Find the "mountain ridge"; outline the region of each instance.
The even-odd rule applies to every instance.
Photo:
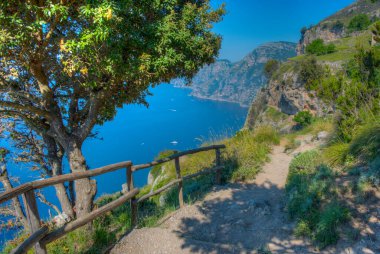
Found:
[[[270,59],[275,59],[282,62],[296,55],[296,43],[281,41],[276,42],[271,42],[260,45],[239,61],[233,62],[226,59],[221,59],[210,65],[204,66],[192,80],[191,86],[187,87],[192,90],[191,95],[199,98],[238,103],[242,106],[248,107],[256,95],[257,91],[267,83],[267,79],[263,73],[263,69],[266,62]],[[178,87],[186,87],[185,83],[181,80],[172,80],[171,83]]]

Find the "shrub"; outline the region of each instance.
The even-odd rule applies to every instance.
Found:
[[[353,139],[350,146],[349,150],[352,155],[356,157],[360,157],[367,161],[371,161],[379,155],[380,147],[380,122],[375,122],[366,125],[360,128],[359,132]]]
[[[335,52],[335,45],[331,43],[326,45],[324,43],[323,39],[316,39],[308,45],[306,47],[306,52],[309,54],[318,55],[322,55],[329,54]]]
[[[370,18],[365,14],[359,14],[357,15],[350,20],[348,27],[349,32],[360,31],[367,29],[368,27],[371,23]]]
[[[268,60],[264,67],[264,74],[269,80],[272,77],[275,72],[279,69],[280,65],[280,64],[277,60],[273,59],[269,59],[271,60]]]
[[[265,143],[270,145],[275,144],[279,144],[280,140],[280,137],[278,133],[273,127],[269,126],[262,126],[254,130],[253,137],[253,141],[254,141],[260,144]]]
[[[291,182],[291,177],[294,175],[298,174],[302,174],[302,172],[304,172],[308,174],[314,170],[320,163],[320,152],[316,150],[311,150],[313,151],[308,151],[299,155],[292,160],[289,166],[289,172],[288,176],[287,183]]]
[[[279,136],[272,126],[261,126],[252,131],[248,130],[244,130],[240,131],[226,143],[227,149],[226,148],[225,158],[228,177],[233,181],[240,181],[252,179],[260,172],[262,165],[269,159],[268,155],[271,150],[271,145],[279,143]]]
[[[314,239],[318,242],[320,247],[323,248],[329,245],[337,242],[339,238],[339,235],[337,231],[337,227],[342,223],[346,222],[350,218],[348,209],[343,207],[336,203],[332,202],[325,207],[321,213],[318,223],[317,222],[316,227]]]
[[[302,83],[303,82],[306,86],[310,86],[314,82],[320,80],[324,75],[324,71],[323,67],[319,64],[318,63],[315,57],[311,56],[310,56],[308,57],[307,57],[301,61],[298,67],[299,69],[299,77]]]
[[[325,165],[320,165],[321,161],[319,152],[315,150],[303,153],[292,160],[289,169],[289,173],[286,185],[287,209],[290,217],[297,220],[297,225],[294,232],[298,236],[307,236],[316,241],[319,246],[324,247],[337,241],[339,237],[337,229],[341,223],[345,222],[349,218],[348,210],[339,204],[335,187],[335,183],[334,179],[335,175],[332,169]]]
[[[379,43],[380,41],[380,21],[376,21],[378,22],[375,22],[371,28],[372,36],[373,34],[373,40],[377,43]]]
[[[323,157],[324,159],[329,165],[334,166],[341,166],[345,165],[347,158],[349,154],[349,144],[347,143],[341,142],[337,142],[335,143],[330,145],[323,150]]]
[[[313,120],[313,118],[312,114],[308,111],[300,111],[295,115],[293,120],[301,126],[303,127],[307,126],[311,124]]]

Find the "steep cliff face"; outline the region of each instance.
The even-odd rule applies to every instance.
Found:
[[[354,57],[356,53],[355,46],[359,44],[363,47],[369,47],[370,43],[371,33],[368,29],[364,31],[349,33],[347,28],[349,23],[353,17],[359,14],[366,13],[370,18],[380,17],[380,1],[374,2],[367,0],[359,0],[353,4],[322,21],[317,25],[303,31],[303,33],[297,48],[298,56],[282,64],[280,68],[266,86],[260,90],[250,108],[246,121],[245,128],[254,128],[258,125],[265,124],[270,124],[280,129],[290,126],[284,122],[289,122],[296,113],[306,110],[317,116],[323,116],[334,112],[334,105],[328,105],[316,95],[316,93],[307,89],[299,76],[299,68],[302,64],[302,60],[305,59],[304,51],[306,46],[316,39],[320,38],[327,42],[332,42],[336,47],[336,52],[330,54],[319,56],[314,56],[320,65],[323,65],[334,73],[340,70],[345,63]],[[280,118],[278,114],[283,114]]]
[[[278,127],[283,123],[281,121],[275,122],[271,122],[266,116],[268,108],[273,109],[283,114],[289,116],[295,115],[298,112],[306,110],[311,112],[317,116],[322,116],[333,112],[333,106],[327,104],[316,96],[315,92],[306,89],[302,81],[299,80],[299,76],[297,72],[292,69],[294,63],[286,63],[288,70],[273,79],[269,81],[268,85],[260,90],[251,106],[246,120],[245,127],[252,128],[261,123],[268,124]],[[288,120],[284,117],[277,120]],[[264,122],[263,118],[266,118]]]
[[[318,24],[309,28],[309,29],[303,31],[301,38],[297,46],[297,54],[300,55],[305,53],[305,49],[308,44],[317,39],[322,39],[326,42],[332,42],[350,35],[353,36],[356,34],[350,34],[347,28],[347,26],[352,18],[356,15],[361,14],[366,14],[373,19],[380,16],[380,1],[373,3],[368,0],[359,0],[354,3],[331,16],[322,21]]]
[[[227,60],[220,60],[213,64],[205,67],[193,78],[192,85],[188,88],[192,89],[192,95],[201,98],[234,102],[239,103],[243,106],[249,106],[259,89],[267,83],[267,80],[263,74],[263,69],[266,62],[270,59],[275,59],[281,61],[285,60],[296,55],[296,44],[288,42],[274,42],[262,45],[254,50],[239,62],[233,63]],[[171,82],[178,86],[184,86],[178,81]]]

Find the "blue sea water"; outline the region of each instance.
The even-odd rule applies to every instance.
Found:
[[[147,97],[149,108],[141,105],[130,105],[118,110],[117,116],[113,120],[95,128],[97,138],[87,139],[83,146],[83,152],[90,168],[94,168],[122,161],[131,160],[135,165],[152,161],[159,152],[167,149],[184,150],[197,147],[205,142],[231,136],[243,126],[247,112],[247,108],[242,108],[238,104],[199,99],[189,95],[190,90],[177,88],[164,84],[151,90],[153,96]],[[96,177],[98,189],[97,197],[109,193],[113,193],[121,190],[123,185],[126,181],[126,171],[122,169],[117,171]],[[19,177],[21,183],[39,179],[39,172],[32,172],[24,165],[16,165],[10,165],[8,170],[10,175]],[[146,184],[149,169],[134,173],[135,186],[141,187]],[[2,230],[0,240],[0,245],[3,245],[5,241],[12,238],[17,232]],[[50,187],[44,189],[44,194],[51,201],[57,204],[54,189]],[[48,207],[39,203],[40,217],[49,218]],[[4,222],[6,218],[0,218]]]

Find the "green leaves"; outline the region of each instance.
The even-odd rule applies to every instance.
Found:
[[[17,103],[37,108],[34,112],[49,111],[67,129],[67,133],[77,132],[82,133],[79,129],[86,129],[85,134],[97,123],[101,124],[115,116],[116,109],[126,103],[143,103],[149,87],[163,83],[177,77],[189,79],[204,65],[214,62],[221,44],[221,37],[212,32],[213,23],[220,21],[225,11],[223,6],[212,10],[209,1],[179,0],[132,1],[126,0],[64,1],[39,1],[35,2],[11,0],[0,2],[0,21],[2,25],[0,32],[0,74],[10,79],[16,87],[21,88],[20,92],[33,95],[36,99],[31,102],[18,95],[13,97]],[[41,110],[41,105],[55,107]],[[45,102],[47,93],[53,97]],[[11,70],[17,70],[17,76],[13,75]],[[8,82],[0,86],[9,86]]]
[[[308,45],[306,47],[306,51],[308,54],[319,55],[317,56],[322,55],[329,54],[335,52],[336,48],[334,44],[331,43],[326,45],[325,44],[323,40],[324,39],[316,39]]]

